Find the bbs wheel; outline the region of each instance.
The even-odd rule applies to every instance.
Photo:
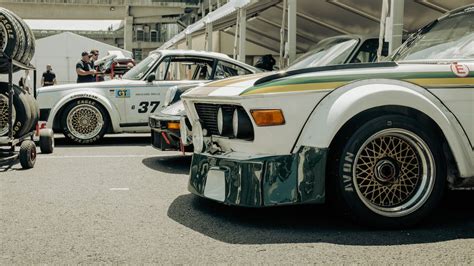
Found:
[[[445,184],[446,174],[445,160],[440,143],[440,138],[436,131],[431,125],[400,115],[387,115],[372,120],[364,124],[356,130],[354,134],[349,135],[342,151],[339,155],[336,172],[337,176],[337,188],[343,203],[354,215],[357,220],[370,225],[380,227],[400,227],[412,225],[420,220],[436,207],[442,196]]]
[[[107,126],[109,122],[109,118],[103,107],[95,101],[87,99],[79,99],[81,100],[76,100],[68,105],[65,109],[62,115],[61,124],[65,137],[79,144],[88,144],[93,143],[101,139],[104,135],[107,129]]]

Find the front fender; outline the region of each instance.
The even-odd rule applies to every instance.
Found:
[[[341,87],[333,91],[317,104],[305,125],[294,147],[294,153],[302,146],[309,146],[323,148],[329,147],[332,140],[345,123],[358,114],[369,109],[384,106],[394,105],[407,107],[418,110],[428,116],[440,127],[454,155],[461,176],[466,177],[472,175],[473,166],[470,160],[471,146],[465,133],[455,116],[443,105],[441,101],[426,89],[422,87],[404,81],[383,79],[374,79],[354,82]]]
[[[113,132],[120,132],[120,128],[119,123],[120,120],[119,113],[115,106],[111,103],[109,99],[108,99],[102,95],[95,92],[73,92],[65,96],[58,101],[56,103],[52,108],[47,122],[47,128],[53,128],[53,123],[61,109],[67,105],[70,102],[76,99],[90,99],[96,101],[102,105],[106,110],[108,112],[113,130]]]

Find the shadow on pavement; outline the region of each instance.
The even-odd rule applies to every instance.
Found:
[[[94,146],[98,147],[103,146],[118,146],[116,145],[125,146],[151,146],[151,138],[148,136],[139,135],[141,136],[129,136],[111,135],[104,138],[95,143],[91,144],[79,144],[69,140],[63,137],[61,138],[55,137],[55,145],[65,147],[81,147]]]
[[[177,222],[191,229],[217,240],[228,243],[237,244],[311,243],[321,242],[348,245],[394,245],[438,242],[462,238],[474,238],[474,191],[457,191],[448,193],[442,205],[434,214],[415,228],[403,230],[375,230],[358,226],[354,224],[348,219],[341,218],[336,211],[325,205],[308,205],[264,208],[260,209],[252,209],[227,206],[189,194],[180,196],[172,203],[168,211],[168,216]]]
[[[188,174],[189,172],[192,156],[188,156],[178,155],[179,156],[159,157],[151,157],[143,159],[142,163],[149,168],[158,171],[173,174]]]

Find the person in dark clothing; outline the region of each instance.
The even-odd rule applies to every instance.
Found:
[[[96,72],[92,67],[90,61],[89,53],[87,52],[82,52],[82,58],[76,65],[76,73],[78,74],[77,83],[94,82],[95,82],[95,80],[94,76]]]
[[[271,54],[269,54],[261,57],[257,62],[255,66],[255,67],[266,70],[271,71],[273,71],[273,68],[276,63],[276,61]]]
[[[98,59],[99,55],[99,51],[96,49],[94,49],[90,51],[90,60],[92,69],[96,70],[96,75],[94,75],[95,81],[104,81],[104,79],[103,75],[100,74],[103,74],[98,72],[99,70],[95,64],[95,63]]]
[[[41,85],[43,87],[56,85],[57,84],[56,80],[56,76],[54,72],[52,70],[52,66],[48,64],[46,67],[46,72],[45,72],[42,74]]]

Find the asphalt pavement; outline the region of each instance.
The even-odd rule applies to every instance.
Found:
[[[149,146],[149,137],[126,135],[107,138],[98,145],[90,146],[74,145],[59,137],[54,155],[39,155],[35,168],[31,170],[21,170],[19,165],[0,168],[0,264],[27,264],[36,263],[63,264],[120,263],[129,264],[146,263],[169,264],[340,264],[474,264],[474,191],[462,191],[448,192],[442,206],[427,220],[415,228],[403,230],[375,230],[359,226],[340,216],[337,211],[327,205],[250,209],[225,206],[195,197],[187,191],[188,171],[192,156],[184,156],[176,152],[160,152]]]

